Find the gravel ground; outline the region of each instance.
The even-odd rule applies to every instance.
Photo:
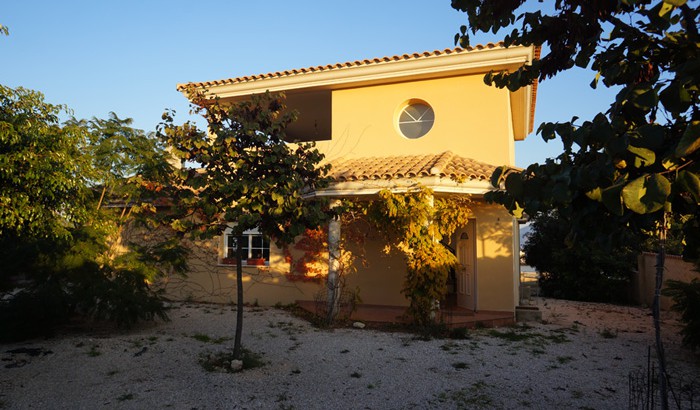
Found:
[[[194,304],[175,304],[170,314],[172,322],[143,325],[125,334],[100,330],[85,334],[68,333],[50,339],[0,345],[0,408],[23,409],[164,409],[461,409],[484,408],[507,409],[622,409],[628,407],[628,374],[633,370],[645,370],[648,346],[653,344],[652,322],[647,309],[541,299],[534,300],[543,311],[543,322],[510,328],[470,330],[467,339],[422,340],[410,334],[363,329],[320,330],[280,309],[250,308],[245,312],[243,345],[250,350],[261,354],[266,364],[262,367],[237,373],[209,372],[199,364],[199,357],[231,348],[236,309],[229,306]],[[672,372],[700,384],[698,358],[680,347],[677,321],[665,313],[664,326],[666,349]]]

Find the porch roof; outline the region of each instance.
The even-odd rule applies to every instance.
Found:
[[[412,155],[339,159],[330,161],[331,167],[329,175],[333,181],[329,187],[316,192],[315,196],[338,196],[371,195],[385,189],[396,191],[404,191],[419,186],[425,186],[437,193],[451,193],[482,194],[492,189],[490,178],[496,166],[459,156],[449,151],[436,154]]]

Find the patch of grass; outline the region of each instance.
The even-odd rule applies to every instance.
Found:
[[[531,352],[534,356],[538,356],[546,353],[547,352],[543,349],[538,347],[536,347],[532,349]]]
[[[469,364],[464,362],[457,362],[452,364],[453,365],[451,366],[457,370],[469,369]]]
[[[541,335],[534,333],[523,332],[519,332],[513,329],[510,329],[506,331],[501,331],[497,329],[491,329],[488,333],[490,336],[502,339],[508,341],[516,342],[523,341],[534,338]]]
[[[598,333],[604,338],[609,339],[617,338],[618,334],[618,332],[613,330],[606,327]]]
[[[473,386],[454,391],[448,391],[440,393],[437,397],[437,400],[441,403],[451,403],[450,408],[463,409],[476,409],[491,408],[495,407],[493,400],[484,390],[486,389],[486,384],[482,381],[477,381],[471,385]]]
[[[91,357],[96,357],[101,355],[102,353],[98,350],[99,346],[97,345],[92,345],[90,349],[87,353],[88,356]]]
[[[204,343],[221,344],[232,339],[229,337],[225,337],[213,338],[205,334],[199,333],[197,333],[191,336],[191,337],[199,341]]]
[[[453,339],[464,340],[469,339],[470,337],[469,333],[469,329],[465,327],[457,327],[459,328],[454,328],[450,330],[449,337]]]
[[[134,395],[130,393],[126,393],[128,394],[124,394],[118,397],[117,396],[117,401],[125,401],[134,399]]]
[[[558,363],[563,365],[575,360],[572,356],[557,356],[556,359]]]
[[[217,372],[232,373],[237,371],[231,367],[232,361],[236,360],[231,349],[226,351],[200,354],[199,363],[206,371],[213,372]],[[252,369],[262,367],[266,364],[261,355],[253,352],[247,349],[242,349],[240,359],[242,362],[242,369],[239,371]]]

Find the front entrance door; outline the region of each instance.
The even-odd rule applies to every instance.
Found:
[[[474,288],[475,284],[475,274],[476,270],[475,261],[475,236],[476,231],[475,227],[476,223],[475,219],[470,219],[466,227],[459,237],[457,245],[457,256],[459,264],[457,275],[457,300],[458,306],[464,307],[470,309],[476,309],[475,299],[476,293]]]

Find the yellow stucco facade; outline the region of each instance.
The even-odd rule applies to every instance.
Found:
[[[524,47],[504,48],[498,44],[480,48],[427,53],[378,59],[211,82],[189,84],[220,97],[224,102],[244,99],[255,93],[269,91],[286,91],[289,108],[299,111],[299,121],[289,130],[293,138],[314,141],[329,162],[350,158],[417,157],[449,152],[460,158],[494,166],[514,165],[515,141],[524,139],[532,130],[535,90],[532,86],[515,92],[484,85],[483,74],[491,70],[513,70],[533,60],[536,50]],[[472,215],[469,224],[456,231],[448,243],[462,264],[449,288],[459,306],[474,310],[513,312],[518,301],[519,275],[519,250],[517,222],[501,207],[484,203],[482,194],[493,188],[483,179],[469,178],[465,181],[456,181],[431,169],[428,174],[382,180],[339,181],[320,195],[336,197],[346,195],[369,198],[382,188],[408,186],[417,182],[429,186],[439,195],[445,193],[470,195],[473,200]],[[408,302],[401,292],[405,274],[405,263],[399,255],[383,253],[384,245],[379,235],[368,235],[363,246],[367,264],[358,264],[353,272],[347,275],[345,288],[357,292],[363,304],[405,306]],[[268,267],[245,267],[244,287],[246,302],[264,305],[286,304],[301,300],[315,300],[326,291],[324,282],[290,281],[286,275],[291,271],[288,254],[272,245]],[[235,296],[235,268],[220,264],[224,244],[220,237],[203,246],[210,250],[211,267],[193,269],[187,280],[195,286],[169,286],[178,290],[176,297],[230,303]],[[404,108],[416,102],[430,107],[434,118],[428,132],[418,138],[406,138],[398,124]]]

